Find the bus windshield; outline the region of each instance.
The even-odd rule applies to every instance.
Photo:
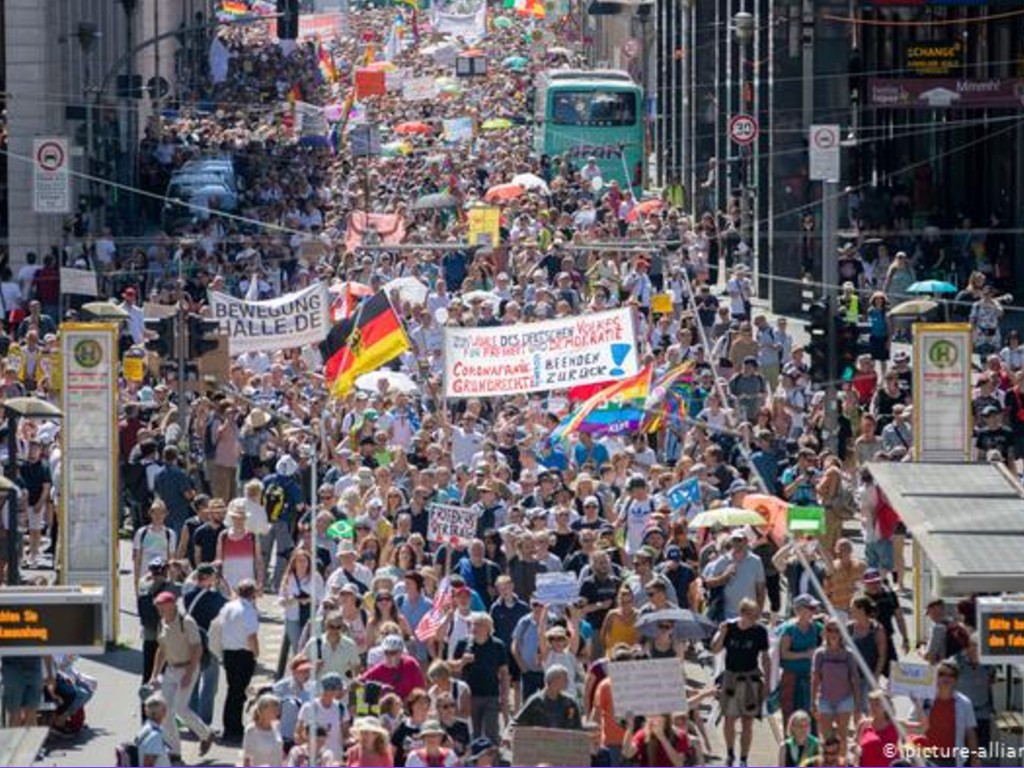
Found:
[[[554,125],[604,127],[635,125],[637,119],[636,95],[631,92],[580,90],[558,90],[551,94],[551,121]]]

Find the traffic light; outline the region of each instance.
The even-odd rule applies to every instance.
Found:
[[[806,347],[810,362],[810,374],[812,382],[816,384],[823,384],[828,382],[832,377],[828,359],[828,334],[834,330],[831,316],[829,299],[825,297],[811,303],[809,309],[810,318],[807,329],[810,338]]]
[[[166,360],[172,359],[175,349],[175,333],[176,325],[174,317],[165,317],[161,318],[145,318],[144,322],[145,338],[145,344],[146,348],[157,353],[161,359]]]
[[[299,0],[277,0],[277,13],[279,14],[277,18],[276,29],[278,40],[295,40],[298,38],[299,24]]]
[[[220,325],[218,321],[209,319],[199,315],[191,315],[189,319],[188,352],[188,360],[195,361],[218,348],[219,340],[218,336]]]
[[[856,370],[856,363],[859,352],[859,330],[856,323],[851,323],[841,316],[836,316],[834,320],[836,337],[836,368],[832,375],[834,379],[847,381],[851,380]]]

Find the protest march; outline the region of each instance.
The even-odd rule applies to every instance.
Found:
[[[18,319],[5,324],[2,398],[90,404],[113,431],[114,464],[96,488],[60,476],[88,470],[94,423],[44,414],[11,422],[8,453],[22,520],[16,543],[0,547],[2,567],[45,582],[87,537],[81,520],[106,488],[116,497],[115,579],[129,687],[97,683],[94,661],[63,653],[1,656],[5,725],[47,727],[52,750],[73,749],[103,736],[88,724],[116,707],[121,724],[109,764],[291,766],[585,765],[904,765],[927,753],[934,765],[977,765],[996,734],[995,667],[979,657],[977,596],[932,601],[918,630],[903,615],[921,572],[908,550],[908,528],[873,476],[871,467],[913,461],[916,358],[887,307],[908,297],[889,271],[852,269],[842,310],[870,327],[871,351],[856,356],[830,406],[802,330],[766,309],[734,214],[682,200],[626,167],[624,147],[585,142],[548,155],[533,140],[551,72],[586,70],[567,4],[525,0],[404,0],[344,3],[345,12],[304,15],[296,39],[278,39],[274,2],[223,1],[200,84],[151,119],[139,148],[141,188],[157,200],[141,238],[97,227],[44,254],[17,292]],[[985,274],[972,269],[968,323],[992,326],[970,394],[972,458],[1017,476],[1024,443],[1023,359],[1015,333],[1003,339]],[[96,376],[102,351],[81,344],[58,366],[59,337],[88,325],[93,300],[115,308],[111,401],[62,399],[61,387]],[[231,169],[231,195],[164,200],[169,180],[193,163],[216,161]],[[861,232],[840,259],[860,264]],[[564,108],[596,111],[578,93]]]

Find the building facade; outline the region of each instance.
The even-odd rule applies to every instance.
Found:
[[[35,0],[5,0],[0,6],[0,28],[3,44],[0,59],[9,153],[5,168],[0,165],[7,191],[3,209],[7,224],[0,236],[6,238],[12,263],[20,263],[27,251],[44,251],[64,241],[73,215],[84,214],[95,222],[118,217],[123,223],[132,210],[107,182],[133,186],[135,149],[149,117],[158,112],[147,88],[163,77],[169,97],[174,95],[181,76],[202,65],[207,50],[182,30],[208,22],[213,0],[77,0],[73,2],[39,2]],[[66,136],[71,146],[72,204],[69,214],[37,214],[34,209],[32,148],[35,137]]]
[[[843,141],[839,191],[840,231],[847,235],[855,224],[893,246],[920,247],[920,240],[938,236],[949,250],[963,240],[985,240],[993,273],[1024,274],[1018,233],[1024,190],[1024,17],[1019,2],[962,0],[724,0],[707,3],[688,0],[658,0],[651,51],[654,106],[652,136],[657,184],[680,178],[693,212],[717,211],[740,218],[753,250],[761,295],[769,295],[777,312],[798,312],[805,273],[820,282],[822,182],[809,180],[808,130],[812,124],[838,124]],[[739,143],[729,130],[738,114],[753,118],[759,130],[749,143]],[[750,33],[745,35],[739,14],[748,14]]]

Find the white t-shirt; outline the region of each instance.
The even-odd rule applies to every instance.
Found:
[[[258,614],[256,609],[249,601],[239,598],[227,602],[221,610],[220,616],[223,623],[222,636],[222,643],[224,651],[233,650],[249,650],[248,639],[250,635],[258,634],[259,626]]]
[[[627,529],[626,546],[627,553],[632,554],[638,551],[642,545],[643,534],[654,511],[654,502],[652,498],[648,498],[643,501],[632,499],[627,502],[624,508]]]
[[[315,725],[323,725],[329,730],[325,743],[325,748],[336,754],[342,754],[342,723],[348,716],[344,712],[344,703],[333,701],[328,707],[324,707],[319,697],[312,701],[304,703],[300,709],[298,719],[308,727]]]
[[[142,553],[141,565],[144,570],[157,558],[162,558],[165,562],[172,558],[176,551],[177,543],[175,532],[166,526],[157,529],[150,525],[146,525],[136,531],[133,541],[133,551]]]

